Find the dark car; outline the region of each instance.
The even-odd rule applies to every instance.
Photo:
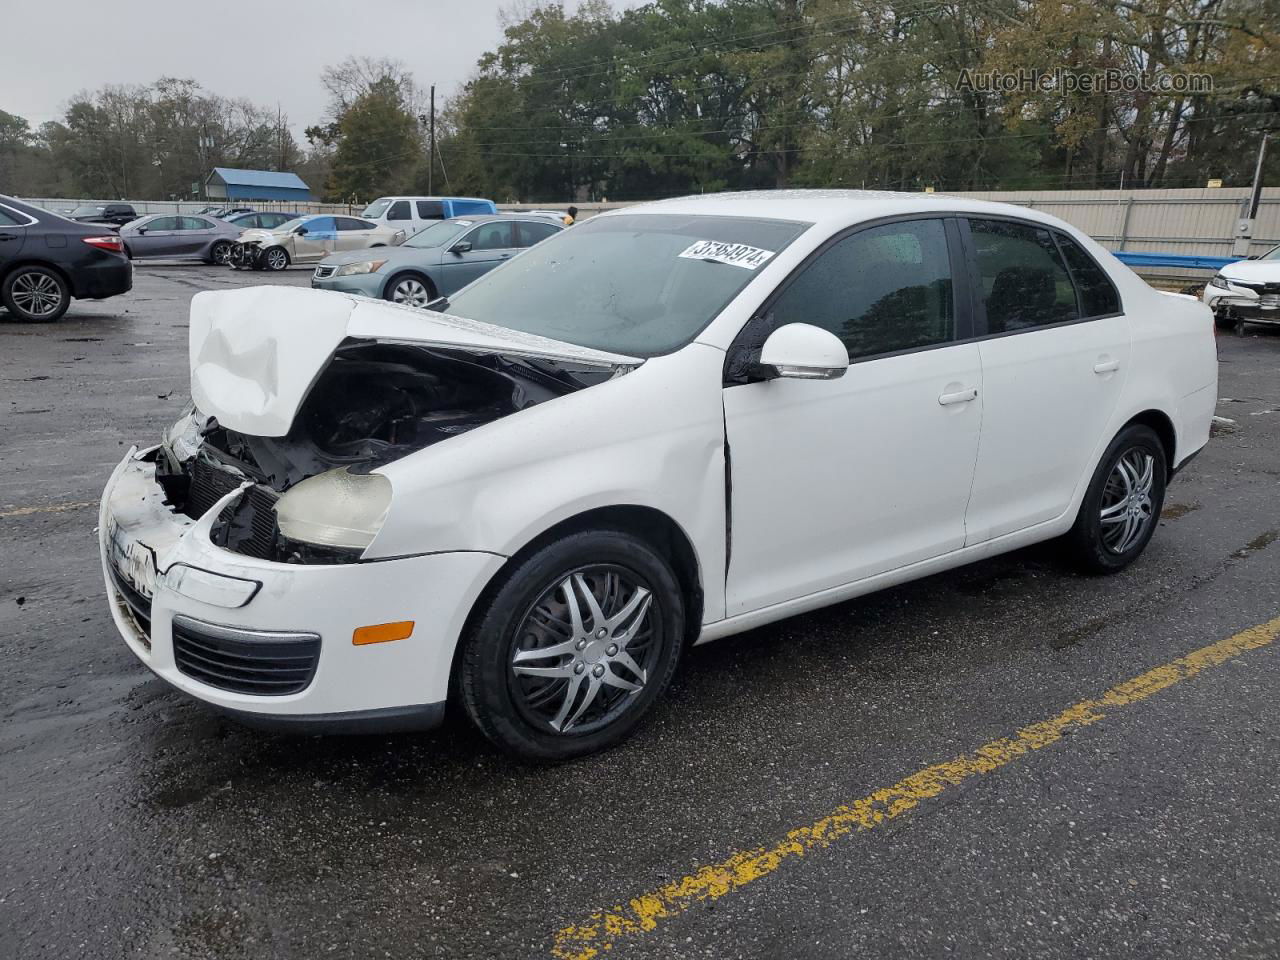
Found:
[[[132,205],[125,203],[103,203],[101,204],[88,204],[77,206],[67,217],[72,220],[85,223],[97,223],[111,225],[117,228],[139,217]]]
[[[132,267],[124,251],[123,241],[100,224],[79,223],[0,194],[0,302],[11,315],[19,320],[45,322],[56,320],[65,313],[72,299],[102,299],[127,292],[132,287]]]

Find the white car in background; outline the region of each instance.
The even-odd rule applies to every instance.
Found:
[[[1202,298],[1214,313],[1215,322],[1220,329],[1243,329],[1243,323],[1280,324],[1280,245],[1255,258],[1232,263],[1222,268],[1205,287]]]
[[[172,686],[249,722],[316,730],[423,727],[438,723],[450,695],[495,744],[530,761],[560,760],[616,744],[648,713],[674,674],[683,648],[1053,537],[1089,572],[1111,573],[1135,561],[1156,529],[1168,479],[1206,444],[1216,398],[1216,354],[1209,313],[1196,299],[1157,292],[1078,230],[1025,208],[933,195],[777,191],[671,200],[604,214],[531,248],[425,313],[379,301],[297,288],[259,287],[195,295],[189,332],[193,407],[154,448],[130,451],[111,476],[100,507],[102,561],[113,618],[131,651]]]

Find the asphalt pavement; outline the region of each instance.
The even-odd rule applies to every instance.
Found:
[[[1220,423],[1206,452],[1171,484],[1161,525],[1143,559],[1117,577],[1087,579],[1060,566],[1051,546],[1036,547],[691,650],[653,720],[619,750],[556,768],[525,768],[499,755],[457,715],[435,734],[368,738],[298,738],[248,731],[169,690],[128,652],[107,615],[94,531],[100,487],[129,444],[154,442],[185,402],[188,301],[195,291],[256,282],[307,284],[305,269],[268,276],[202,266],[140,266],[131,295],[77,305],[56,325],[0,322],[0,958],[582,958],[1110,957],[1259,958],[1280,955],[1280,641],[1280,330],[1220,336]]]

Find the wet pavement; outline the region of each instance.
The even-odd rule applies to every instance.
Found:
[[[0,321],[0,925],[0,958],[522,957],[639,957],[1266,957],[1280,954],[1280,719],[1280,643],[1239,644],[1202,671],[1171,667],[1180,679],[1022,752],[997,745],[1120,683],[1280,616],[1280,331],[1221,337],[1220,424],[1207,451],[1171,485],[1161,526],[1144,558],[1116,578],[1086,579],[1063,569],[1048,546],[1023,551],[692,650],[652,722],[620,750],[557,768],[525,768],[497,754],[458,717],[431,735],[306,740],[247,731],[171,691],[138,663],[115,634],[105,606],[94,531],[99,489],[129,444],[153,442],[186,400],[186,309],[194,291],[249,282],[307,283],[305,269],[268,277],[200,266],[141,266],[130,296],[79,305],[53,326]],[[868,796],[893,815],[799,854],[785,848],[823,818]],[[932,792],[910,774],[963,755],[991,757],[1005,757]],[[784,857],[743,858],[782,845]]]

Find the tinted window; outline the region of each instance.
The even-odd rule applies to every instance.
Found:
[[[554,225],[541,223],[522,221],[518,224],[519,243],[520,247],[527,247],[547,238],[559,231]]]
[[[0,208],[0,225],[5,226],[13,226],[26,224],[26,220],[20,220],[17,216],[12,214],[4,208]]]
[[[386,215],[386,219],[393,221],[407,220],[411,219],[410,206],[408,201],[404,200],[400,200],[393,203]]]
[[[954,336],[953,288],[945,229],[942,220],[932,219],[894,223],[859,231],[836,242],[809,264],[784,290],[769,310],[769,328],[802,321],[826,328],[843,340],[852,359],[951,341]]]
[[[256,221],[259,226],[267,228],[274,228],[288,221],[291,217],[287,214],[279,213],[255,214]]]
[[[452,204],[454,215],[471,214],[493,213],[494,209],[493,205],[487,201],[463,200],[453,200]]]
[[[1013,332],[1080,318],[1075,293],[1068,273],[1048,230],[1028,225],[1004,221],[969,220],[986,307],[988,333]]]
[[[335,218],[331,217],[316,217],[306,221],[304,224],[310,234],[323,233],[330,233],[336,231]]]
[[[375,223],[346,217],[340,217],[336,218],[339,231],[358,231],[374,229],[377,225]]]
[[[474,230],[465,238],[472,243],[472,249],[476,251],[501,249],[514,247],[513,224],[509,222],[492,222],[482,224]]]
[[[201,218],[193,217],[180,217],[180,229],[185,230],[204,230],[212,228],[212,224],[208,221]]]
[[[417,201],[416,204],[419,219],[444,219],[445,216],[444,205],[441,201]]]
[[[143,225],[148,231],[171,231],[180,229],[180,217],[158,217],[150,221]]]
[[[1055,234],[1076,286],[1082,312],[1085,317],[1104,316],[1120,312],[1120,304],[1117,290],[1105,272],[1079,244],[1064,233]]]

